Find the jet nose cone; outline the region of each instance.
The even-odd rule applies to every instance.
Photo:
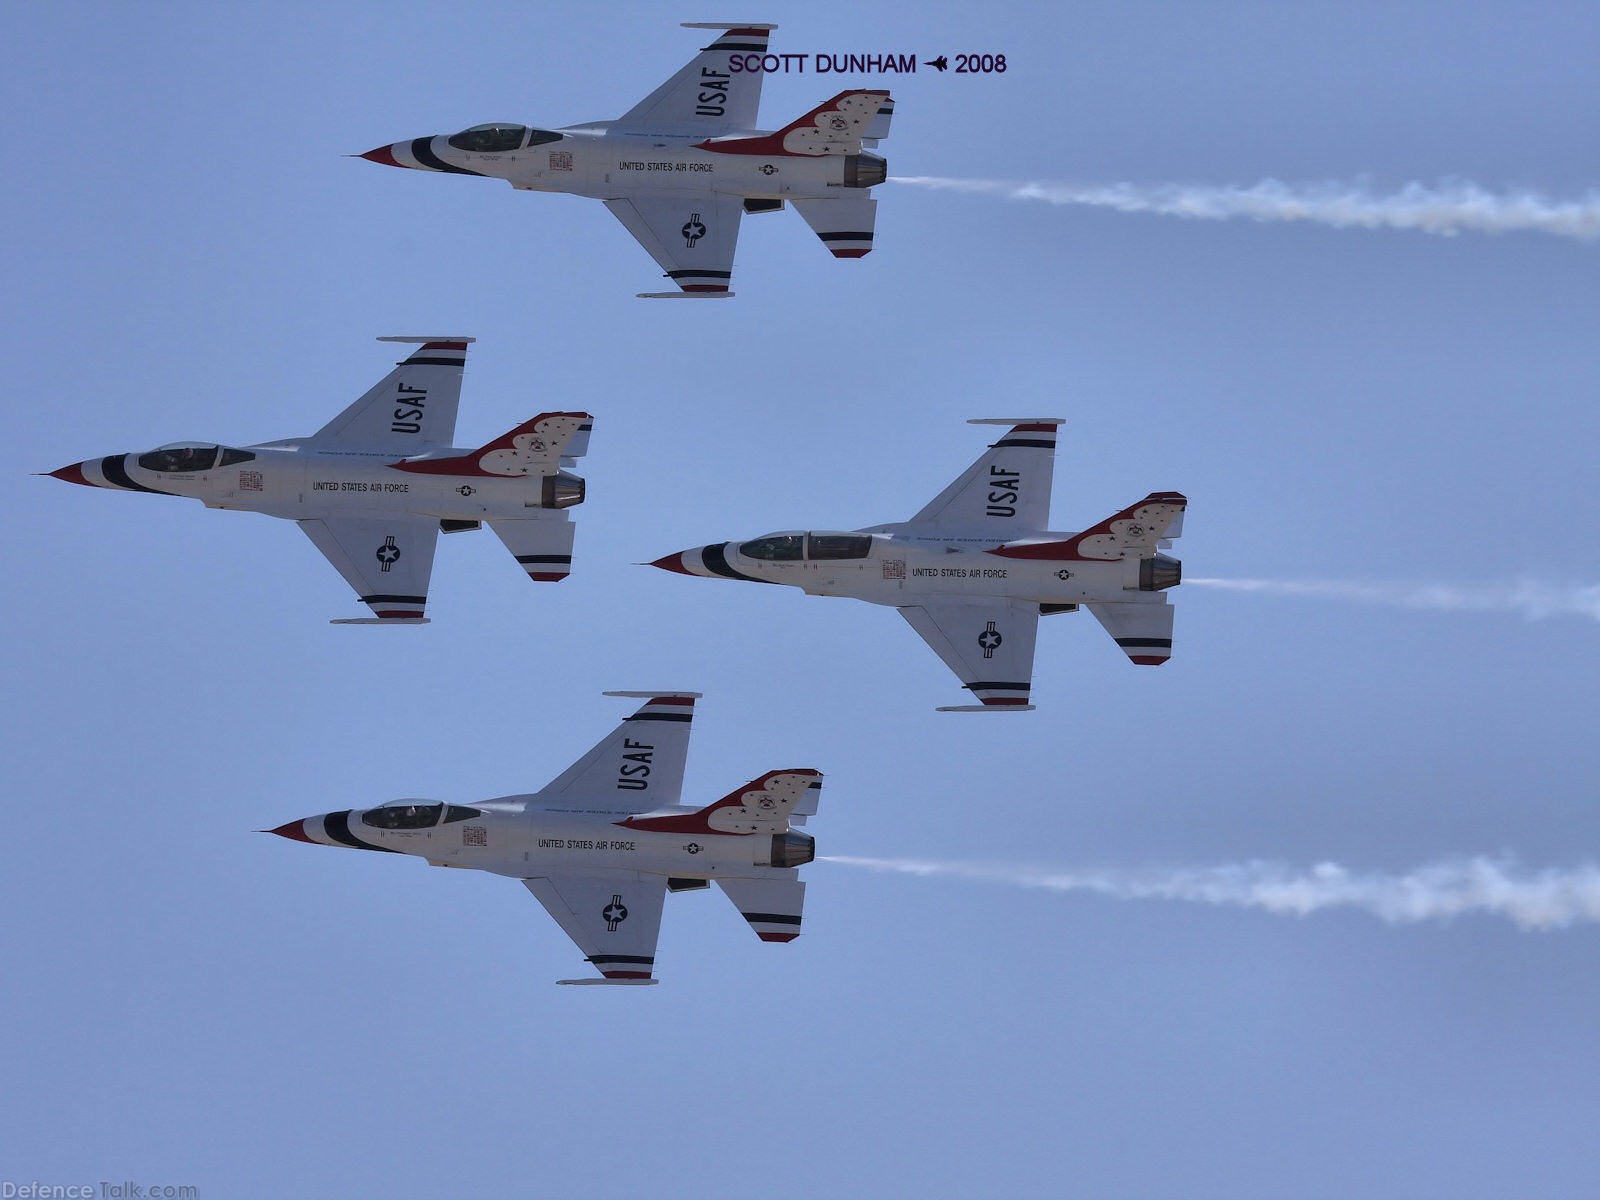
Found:
[[[405,165],[396,160],[392,152],[392,145],[385,145],[373,149],[358,156],[372,162],[395,167],[401,167]]]
[[[662,557],[647,564],[664,570],[687,575],[694,574],[684,564],[684,558],[693,551],[685,551],[671,554]]]
[[[270,830],[264,831],[289,839],[315,844],[305,832],[303,819],[290,822]]]
[[[87,486],[97,486],[84,476],[82,468],[83,464],[78,462],[48,473],[52,477],[71,483]]]

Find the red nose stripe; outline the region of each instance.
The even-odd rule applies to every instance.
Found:
[[[364,159],[375,163],[397,167],[404,166],[393,157],[390,145],[378,147],[358,156]]]
[[[87,486],[95,486],[83,475],[81,463],[75,463],[48,473],[53,477],[71,483]]]
[[[304,832],[304,820],[295,820],[268,831],[289,839],[315,844]]]
[[[688,575],[693,574],[683,564],[681,551],[653,561],[649,565],[665,570]]]

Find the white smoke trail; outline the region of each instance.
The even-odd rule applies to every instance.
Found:
[[[1600,923],[1600,868],[1591,863],[1564,869],[1525,870],[1510,862],[1479,857],[1428,864],[1401,875],[1355,872],[1330,862],[1304,868],[1259,861],[1214,866],[1129,869],[1051,869],[1021,865],[838,856],[825,856],[819,860],[883,872],[961,879],[1062,892],[1083,891],[1118,899],[1162,899],[1259,909],[1276,914],[1302,916],[1328,909],[1356,909],[1391,923],[1412,923],[1478,913],[1506,918],[1524,930],[1550,930],[1578,923]]]
[[[1528,580],[1471,586],[1453,584],[1363,583],[1317,580],[1185,578],[1184,585],[1263,594],[1353,601],[1361,603],[1439,611],[1514,613],[1530,621],[1557,616],[1577,615],[1600,621],[1600,585],[1562,585]]]
[[[1528,190],[1496,194],[1468,181],[1445,181],[1432,188],[1414,181],[1395,191],[1377,194],[1362,185],[1332,182],[1291,184],[1269,178],[1253,185],[1133,184],[1089,185],[917,176],[891,178],[893,182],[934,189],[1036,201],[1210,220],[1305,221],[1336,227],[1407,229],[1450,237],[1463,232],[1498,233],[1530,231],[1584,240],[1600,239],[1600,191],[1591,190],[1575,200],[1556,200]]]

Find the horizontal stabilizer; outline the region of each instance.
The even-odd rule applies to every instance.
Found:
[[[380,336],[376,340],[383,342],[426,345],[432,343],[455,343],[468,344],[476,341],[476,337],[459,335],[422,336],[393,335],[389,336]]]
[[[667,299],[721,299],[732,298],[736,293],[724,291],[722,292],[676,292],[640,293],[636,294],[636,298]]]
[[[865,256],[873,247],[877,201],[864,191],[853,191],[836,197],[817,199],[793,199],[793,206],[832,254],[839,258],[857,258]]]
[[[761,940],[772,942],[788,942],[799,936],[801,929],[805,889],[805,883],[797,879],[775,878],[720,878],[716,881]]]
[[[1139,665],[1161,665],[1171,657],[1174,616],[1174,608],[1164,601],[1160,602],[1132,602],[1088,603],[1087,606],[1132,662]]]
[[[551,513],[536,519],[512,520],[489,520],[489,526],[516,559],[531,580],[538,582],[559,582],[571,573],[575,525],[564,516]]]

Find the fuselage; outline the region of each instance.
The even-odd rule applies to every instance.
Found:
[[[315,447],[290,440],[235,448],[201,443],[172,446],[144,453],[118,454],[74,464],[51,474],[69,481],[110,488],[191,497],[213,508],[244,510],[299,520],[347,514],[405,512],[463,521],[521,518],[531,509],[565,507],[582,497],[582,480],[565,473],[552,477],[464,475],[417,470],[414,466],[468,454],[467,450],[446,447],[400,459],[391,451]]]
[[[294,821],[271,831],[287,838],[321,844],[414,855],[434,865],[480,870],[517,878],[611,870],[634,871],[676,879],[709,880],[724,876],[749,877],[765,867],[791,868],[813,860],[814,840],[799,831],[736,833],[691,828],[676,832],[636,827],[642,821],[693,826],[700,810],[677,805],[636,815],[589,811],[571,802],[547,801],[534,794],[500,797],[468,807],[425,800],[402,800],[375,809],[339,811]]]
[[[567,193],[599,199],[617,198],[640,190],[724,193],[761,201],[838,196],[840,188],[868,188],[884,181],[887,171],[885,161],[874,154],[767,154],[715,149],[719,143],[731,144],[769,136],[765,131],[744,131],[708,141],[698,134],[656,133],[621,127],[614,122],[598,122],[549,130],[509,124],[482,126],[457,134],[422,137],[374,149],[361,157],[387,165],[503,179],[520,190]]]
[[[931,598],[998,597],[1053,606],[1103,601],[1163,602],[1157,592],[1177,582],[1178,561],[1159,554],[1155,559],[1032,559],[994,553],[1001,548],[993,532],[937,529],[894,523],[850,532],[789,531],[738,542],[715,543],[664,557],[652,565],[687,574],[784,584],[818,595],[844,596],[890,606],[916,605]],[[1017,535],[1003,545],[1009,551],[1042,542],[1061,543],[1075,536],[1071,533],[1039,531]]]

